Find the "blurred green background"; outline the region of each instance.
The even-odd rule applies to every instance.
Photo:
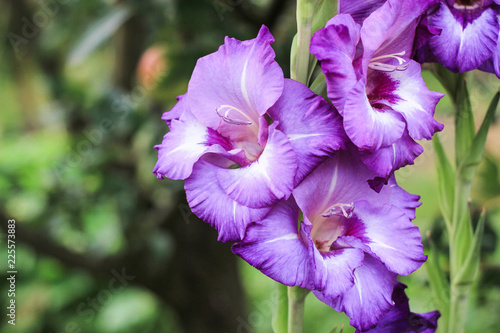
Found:
[[[0,221],[2,226],[0,272],[0,332],[59,333],[95,332],[106,333],[131,332],[270,332],[274,282],[232,254],[229,245],[218,243],[216,232],[189,212],[181,181],[159,180],[151,173],[157,157],[153,146],[160,143],[168,127],[159,117],[176,103],[175,97],[185,92],[190,75],[198,58],[217,49],[226,35],[240,39],[254,38],[261,24],[267,24],[277,41],[273,45],[286,76],[289,72],[289,50],[295,30],[295,8],[293,0],[5,0],[0,3],[0,34],[4,36],[0,51]],[[500,324],[500,253],[496,238],[500,231],[500,184],[498,164],[500,157],[500,125],[494,123],[488,141],[488,153],[478,175],[471,205],[477,212],[485,205],[488,213],[486,234],[483,243],[482,272],[475,285],[468,315],[468,332],[497,332]],[[430,230],[440,250],[443,267],[447,267],[447,246],[437,202],[437,190],[431,144],[423,142],[426,152],[411,166],[398,172],[399,181],[408,191],[421,195],[423,206],[418,209],[416,223],[424,234]],[[330,332],[335,325],[347,324],[345,332],[354,332],[347,326],[348,318],[309,296],[306,303],[305,332]],[[7,247],[5,234],[8,219],[16,219],[16,326],[7,324]],[[435,310],[424,267],[409,277],[400,278],[407,284],[412,312],[425,312]],[[489,101],[498,88],[498,78],[484,73],[473,73],[469,78],[472,102],[479,122]],[[450,101],[445,98],[439,105],[437,119],[447,125],[440,137],[452,154],[453,138],[453,121]],[[424,74],[430,89],[444,91],[428,72]]]

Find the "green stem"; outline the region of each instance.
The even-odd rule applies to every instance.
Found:
[[[310,290],[297,287],[288,287],[288,333],[302,333],[303,329],[303,323],[304,311],[305,299]]]
[[[467,314],[467,306],[470,288],[470,285],[457,285],[452,282],[450,296],[451,294],[450,310],[449,314],[448,331],[450,333],[461,333],[465,331],[465,327]]]
[[[310,56],[309,49],[312,31],[312,23],[314,14],[314,10],[318,0],[297,0],[297,10],[296,14],[297,24],[297,53],[294,68],[291,69],[291,78],[307,85],[309,78],[309,66]]]
[[[288,313],[288,303],[287,286],[277,282],[275,292],[276,292],[275,299],[275,307],[272,320],[272,325],[274,333],[287,333],[288,327],[287,329]]]

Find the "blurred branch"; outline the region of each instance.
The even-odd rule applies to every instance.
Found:
[[[286,6],[289,0],[273,0],[268,6],[264,15],[256,15],[257,9],[256,7],[248,3],[244,6],[235,6],[235,10],[242,19],[248,23],[254,26],[259,29],[262,24],[266,25],[271,30],[277,22],[279,17],[283,13]],[[248,9],[249,6],[252,9]]]

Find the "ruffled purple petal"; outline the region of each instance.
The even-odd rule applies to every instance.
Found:
[[[356,23],[360,24],[374,11],[382,6],[387,0],[339,0],[338,5],[338,13],[343,14],[349,14],[352,16]]]
[[[367,181],[374,178],[375,174],[368,169],[360,160],[358,153],[351,148],[349,151],[340,151],[322,163],[294,189],[293,193],[298,205],[304,213],[305,218],[319,216],[329,209],[331,206],[339,203],[348,204],[361,200],[368,200],[373,206],[380,207],[386,204],[393,205],[404,210],[409,218],[414,218],[415,207],[419,205],[417,201],[419,197],[409,194],[398,186],[394,179],[390,178],[388,182],[388,186],[384,186],[379,193],[371,189]]]
[[[397,185],[396,179],[394,175],[389,178],[387,186],[383,187],[381,194],[390,196],[388,204],[392,205],[400,209],[402,209],[410,220],[414,220],[416,216],[415,215],[415,210],[423,203],[419,202],[420,196],[408,193],[402,188]],[[387,192],[387,194],[384,193]]]
[[[477,68],[491,56],[496,48],[500,28],[495,12],[492,8],[479,6],[474,9],[463,10],[447,6],[446,4],[442,3],[438,10],[433,13],[429,18],[429,24],[441,30],[441,34],[430,39],[429,44],[437,60],[447,68],[454,72],[465,72]]]
[[[439,311],[434,311],[422,314],[415,313],[411,313],[408,302],[410,302],[404,291],[406,285],[398,282],[395,287],[392,296],[392,298],[395,304],[388,312],[384,314],[377,324],[377,326],[364,332],[367,333],[399,333],[403,332],[410,333],[434,333],[437,328],[437,321],[440,316]],[[362,333],[358,329],[355,333]]]
[[[192,174],[185,182],[185,189],[188,202],[193,212],[200,218],[218,230],[219,235],[217,240],[225,242],[238,241],[244,238],[246,228],[251,222],[260,221],[270,211],[271,207],[266,207],[255,209],[244,206],[229,198],[217,181],[217,171],[221,168],[202,160],[195,164]]]
[[[254,223],[249,226],[244,239],[240,242],[233,245],[232,251],[271,278],[287,286],[300,286],[304,288],[310,289],[314,288],[313,279],[315,272],[310,260],[308,247],[299,237],[297,229],[297,223],[299,215],[299,210],[293,198],[287,200],[283,200],[276,204],[266,217],[260,222]]]
[[[389,146],[402,137],[405,128],[405,124],[404,120],[400,114],[388,108],[384,109],[378,108],[378,104],[372,106],[366,94],[366,79],[362,77],[350,91],[347,97],[344,112],[344,127],[348,136],[358,148],[363,149],[376,150],[380,148]],[[388,90],[396,88],[391,86]]]
[[[248,166],[237,169],[218,169],[217,174],[217,179],[224,190],[233,200],[245,206],[255,208],[259,208],[271,205],[284,198],[287,199],[293,190],[295,176],[297,169],[297,157],[291,144],[285,134],[276,129],[276,124],[269,126],[269,134],[268,141],[262,153],[258,159]]]
[[[164,176],[173,179],[186,179],[191,173],[193,168],[193,164],[206,152],[211,145],[209,141],[210,134],[216,137],[215,131],[209,129],[191,115],[189,111],[185,111],[180,120],[171,119],[171,131],[164,136],[162,144],[153,147],[158,150],[158,160],[152,172],[160,179]]]
[[[427,258],[424,254],[421,239],[420,230],[410,220],[404,211],[393,206],[387,205],[380,207],[374,207],[366,201],[359,201],[355,203],[356,216],[364,222],[364,235],[367,239],[366,243],[370,248],[372,253],[378,257],[390,271],[403,275],[408,275],[420,267]]]
[[[327,23],[326,27],[317,31],[313,36],[311,40],[310,52],[315,55],[320,62],[323,73],[325,73],[327,84],[327,94],[336,108],[343,114],[343,110],[347,93],[348,93],[358,80],[355,68],[353,66],[353,61],[356,55],[356,50],[360,37],[360,32],[361,26],[355,22],[350,15],[340,14],[335,16]]]
[[[176,120],[177,120],[181,117],[185,110],[189,110],[189,106],[187,102],[187,99],[185,98],[186,94],[178,96],[177,97],[177,101],[178,101],[174,107],[169,111],[163,113],[161,119],[165,121],[170,128],[171,121],[175,119]]]
[[[226,37],[225,44],[220,47],[218,51],[199,59],[191,77],[188,88],[188,99],[191,110],[196,117],[207,126],[216,129],[221,121],[221,115],[239,122],[249,122],[257,128],[259,116],[263,115],[276,101],[282,93],[283,85],[283,72],[275,60],[275,54],[270,45],[274,40],[267,27],[262,26],[257,37],[253,40],[241,41]]]
[[[316,95],[303,84],[293,80],[285,79],[285,85],[283,94],[274,106],[269,110],[269,114],[273,120],[278,122],[277,129],[286,134],[297,156],[298,163],[298,167],[295,179],[295,185],[301,182],[305,176],[309,173],[323,160],[337,150],[344,147],[347,140],[342,124],[342,119],[334,108],[321,97]]]
[[[430,91],[422,78],[420,65],[412,59],[408,68],[404,71],[394,71],[387,74],[390,78],[398,83],[395,88],[394,94],[399,97],[392,106],[392,108],[402,114],[406,121],[409,134],[414,139],[419,140],[424,139],[431,140],[434,133],[442,130],[444,126],[436,121],[433,117],[437,103],[445,95],[438,92]]]
[[[396,283],[397,274],[388,271],[385,266],[372,256],[365,254],[364,264],[354,271],[355,280],[353,286],[341,296],[335,299],[326,298],[320,291],[314,291],[314,294],[322,301],[328,305],[332,306],[336,311],[344,312],[351,318],[350,323],[353,326],[362,331],[372,328],[384,314],[390,309],[393,304],[391,297],[393,288]]]
[[[345,248],[321,254],[323,258],[326,269],[326,279],[325,286],[320,290],[324,297],[329,298],[336,298],[351,288],[352,288],[355,280],[354,274],[354,270],[363,264],[364,256],[363,250],[356,248]]]
[[[364,50],[363,59],[363,69],[365,73],[369,62],[376,58],[393,54],[397,54],[407,62],[412,55],[412,51],[416,28],[420,20],[420,16],[431,6],[437,3],[439,0],[406,1],[394,0],[388,0],[384,4],[364,20],[361,32],[361,39],[363,43]],[[378,58],[380,62],[385,63],[393,64],[397,60],[393,58]]]
[[[411,165],[414,164],[414,160],[423,152],[423,148],[409,136],[406,130],[405,130],[401,138],[388,147],[381,148],[375,151],[365,150],[360,151],[360,155],[363,162],[370,170],[380,177],[385,178],[392,174],[396,170],[407,165]]]

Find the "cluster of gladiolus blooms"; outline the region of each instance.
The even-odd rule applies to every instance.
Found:
[[[408,275],[420,267],[425,260],[419,229],[413,223],[419,197],[408,193],[397,185],[394,171],[413,162],[424,150],[415,140],[429,139],[444,127],[434,119],[435,106],[444,94],[428,90],[422,77],[420,63],[415,60],[436,61],[455,71],[470,70],[471,66],[498,73],[497,53],[479,52],[471,56],[476,49],[461,48],[452,54],[443,51],[449,26],[458,24],[463,35],[453,36],[452,41],[477,43],[466,39],[474,25],[481,26],[495,8],[490,1],[468,3],[436,0],[410,1],[403,0],[341,1],[338,14],[312,36],[310,51],[318,59],[327,84],[327,98],[316,95],[306,85],[284,77],[271,45],[275,39],[264,25],[255,39],[244,41],[228,38],[218,51],[199,59],[191,77],[186,94],[180,96],[174,108],[162,115],[170,129],[157,149],[159,158],[153,171],[159,178],[184,179],[188,204],[196,215],[217,229],[220,241],[233,242],[232,251],[273,279],[285,285],[310,289],[320,300],[350,317],[352,325],[362,332],[435,332],[439,313],[410,314],[403,286],[397,282],[397,275]],[[480,34],[495,36],[480,44],[485,45],[498,39],[498,18],[494,25]],[[416,326],[407,320],[410,315],[421,318]],[[468,63],[458,63],[461,57],[470,59]],[[455,19],[451,24],[447,15]]]

